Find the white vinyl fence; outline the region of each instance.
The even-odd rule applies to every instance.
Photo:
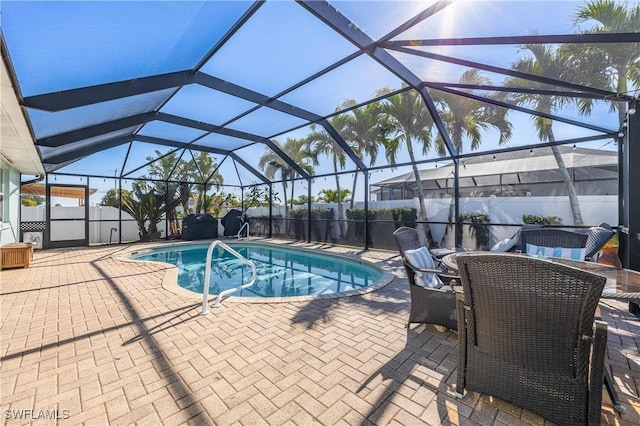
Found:
[[[553,215],[561,217],[563,224],[569,226],[573,225],[572,215],[567,197],[504,197],[460,198],[460,209],[461,213],[484,213],[490,216],[490,223],[498,223],[518,225],[522,223],[522,215],[527,214],[548,216]],[[117,208],[105,206],[90,206],[89,211],[89,240],[90,244],[99,243],[118,242],[119,212]],[[585,226],[595,226],[605,221],[614,226],[618,224],[618,195],[578,196]],[[452,199],[426,199],[426,205],[429,222],[448,222]],[[137,225],[130,215],[122,211],[122,241],[135,241],[139,238]],[[418,198],[411,200],[374,201],[369,203],[369,209],[387,209],[401,207],[413,207],[418,209]],[[27,207],[22,205],[21,222],[45,220],[45,206]],[[490,226],[490,245],[509,237],[515,232],[513,226]],[[65,207],[57,206],[52,208],[52,217],[82,217],[84,207]],[[447,225],[434,224],[430,226],[434,241],[440,243],[444,236]],[[268,208],[251,208],[246,211],[249,217],[268,216]],[[337,203],[313,203],[312,208],[332,208],[337,219]],[[273,216],[284,215],[284,205],[274,208]],[[158,228],[164,237],[165,221],[160,221]],[[355,202],[355,208],[364,208],[364,202]],[[219,235],[223,234],[223,227],[219,222]],[[69,223],[69,235],[71,235],[73,223]],[[342,210],[346,212],[349,203],[345,203]]]

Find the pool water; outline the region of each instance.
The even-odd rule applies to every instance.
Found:
[[[257,279],[253,286],[237,292],[232,296],[249,297],[282,297],[329,294],[361,289],[371,286],[381,279],[383,273],[375,267],[353,260],[327,254],[318,254],[308,251],[261,244],[229,243],[228,245],[243,256],[254,262],[257,269]],[[176,265],[178,269],[178,286],[202,294],[205,271],[205,261],[208,245],[177,245],[140,251],[132,259],[164,262]],[[211,264],[210,294],[217,294],[222,291],[242,285],[250,280],[252,270],[245,263],[218,247],[214,251]]]

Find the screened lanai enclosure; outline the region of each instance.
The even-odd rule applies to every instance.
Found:
[[[2,55],[10,84],[28,125],[43,169],[21,170],[20,240],[40,241],[43,248],[184,237],[184,223],[206,216],[219,237],[225,235],[221,221],[232,209],[242,213],[251,236],[341,244],[364,248],[396,249],[391,233],[402,225],[417,227],[428,246],[486,248],[514,234],[525,221],[569,228],[594,226],[606,222],[619,230],[623,263],[639,268],[640,199],[632,184],[640,179],[640,171],[629,166],[640,159],[640,114],[635,113],[640,93],[640,5],[632,1],[424,1],[204,1],[2,2]],[[3,141],[3,159],[10,160],[12,141]]]

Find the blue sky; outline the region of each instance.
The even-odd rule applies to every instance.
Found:
[[[250,2],[187,1],[81,2],[26,2],[2,1],[2,29],[25,96],[188,69],[196,65],[249,6]],[[355,46],[341,38],[297,4],[289,1],[268,1],[243,28],[202,67],[202,71],[268,96],[278,95],[290,86],[356,51]],[[581,1],[465,1],[455,3],[394,39],[541,34],[574,34],[573,16]],[[347,98],[365,102],[381,87],[400,88],[401,80],[368,56],[361,57],[283,96],[281,100],[321,115],[329,114]],[[165,100],[169,90],[55,113],[30,110],[37,138],[94,124],[98,120],[111,120],[151,110]],[[433,1],[339,1],[330,3],[370,37],[377,39],[421,10],[431,5]],[[218,125],[253,107],[253,103],[191,84],[164,105],[163,111]],[[234,129],[267,137],[304,122],[300,119],[269,109],[262,108],[229,125]],[[521,55],[516,46],[488,46],[480,49],[466,47],[428,48],[424,50],[508,68]],[[423,80],[456,82],[464,68],[394,52],[395,57]],[[66,171],[112,175],[113,170],[120,168],[125,148],[120,147],[68,167]],[[152,122],[140,134],[188,141],[202,133],[178,126]],[[529,115],[513,112],[514,136],[508,146],[522,146],[537,142]],[[602,101],[588,122],[614,128],[617,120],[607,112],[608,105]],[[591,130],[555,123],[557,139],[566,139],[594,134]],[[141,145],[130,164],[144,164],[145,154],[159,149],[165,153],[169,148]],[[210,146],[220,143],[233,148],[243,146],[242,140],[210,136],[205,143]],[[241,150],[242,158],[256,167],[262,150],[254,146]],[[482,150],[496,148],[496,132],[487,131]],[[305,137],[308,127],[278,137]],[[483,73],[496,84],[501,84],[505,76]],[[332,165],[326,160],[317,173],[332,173]],[[561,115],[577,119],[576,111],[567,110]],[[605,141],[583,146],[600,147]]]

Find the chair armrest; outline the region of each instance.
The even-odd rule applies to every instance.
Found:
[[[459,275],[438,269],[428,269],[416,268],[410,265],[408,266],[414,271],[419,272],[434,273],[441,277],[453,279],[459,279],[460,277]]]
[[[607,341],[608,327],[607,323],[600,320],[594,320],[594,332],[591,356],[589,388],[590,388],[588,409],[589,417],[589,424],[598,424],[600,421],[600,409],[602,401],[602,388],[604,380],[604,369],[609,368],[605,366],[606,343]]]
[[[459,275],[441,269],[435,268],[417,268],[405,260],[403,262],[405,266],[409,269],[414,272],[419,272],[434,273],[446,284],[451,288],[451,291],[455,293],[456,291],[455,287],[460,285],[460,279]]]
[[[445,269],[437,268],[418,268],[414,266],[405,260],[403,263],[409,268],[415,272],[435,273],[440,276],[443,276],[449,278],[455,278],[455,279],[459,278],[459,275],[450,272]]]

